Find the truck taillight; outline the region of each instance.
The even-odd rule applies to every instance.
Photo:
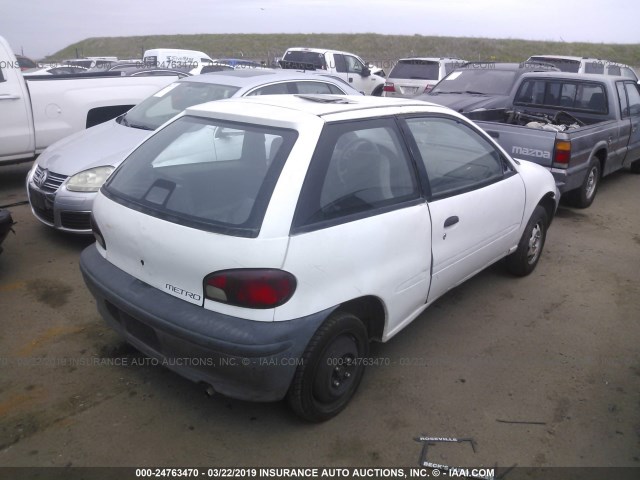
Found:
[[[425,87],[424,93],[429,93],[432,89],[434,85],[430,84]]]
[[[393,83],[391,82],[385,82],[384,86],[383,87],[383,91],[388,92],[395,92],[395,87]]]
[[[259,309],[274,308],[287,302],[293,294],[296,288],[296,280],[293,275],[282,270],[272,269],[234,269],[216,272],[205,277],[204,282],[205,297],[210,300],[242,307]]]
[[[556,140],[555,144],[554,153],[554,159],[553,161],[554,165],[566,168],[569,163],[571,155],[571,143],[568,141]]]

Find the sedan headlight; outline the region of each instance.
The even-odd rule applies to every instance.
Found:
[[[76,192],[97,192],[113,171],[115,167],[109,166],[102,166],[89,169],[76,174],[69,179],[66,186],[68,190]]]

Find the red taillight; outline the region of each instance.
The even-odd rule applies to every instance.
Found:
[[[383,91],[388,92],[395,92],[395,88],[393,83],[389,82],[385,82],[385,83],[383,87]]]
[[[427,85],[424,91],[424,93],[427,93],[431,91],[434,85],[428,84],[430,85]]]
[[[554,156],[554,164],[558,164],[562,167],[567,167],[569,163],[571,155],[571,143],[568,141],[557,140],[555,143]]]
[[[235,270],[227,270],[213,273],[207,276],[204,281],[205,296],[207,299],[241,307],[261,309],[262,308],[274,308],[287,302],[294,293],[296,286],[295,277],[289,273],[281,270],[269,269],[239,269]]]

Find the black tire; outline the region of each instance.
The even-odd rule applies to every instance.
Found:
[[[299,417],[312,422],[321,422],[332,418],[345,408],[357,389],[364,373],[364,363],[362,359],[368,355],[369,342],[366,328],[356,316],[345,312],[335,312],[323,323],[311,339],[304,352],[301,364],[298,366],[288,392],[287,399],[292,409]]]
[[[382,96],[383,90],[383,86],[378,86],[372,91],[371,95],[374,96]]]
[[[601,175],[601,165],[597,158],[593,158],[590,163],[583,184],[577,189],[568,192],[568,198],[571,205],[580,208],[588,208],[593,202],[595,197],[600,183]]]
[[[506,257],[506,265],[509,272],[517,276],[525,276],[531,273],[535,268],[538,262],[542,252],[546,238],[546,234],[549,223],[547,212],[542,206],[538,205],[534,210],[524,231],[517,248],[516,251]]]
[[[631,163],[630,168],[630,172],[636,174],[640,174],[640,159]]]

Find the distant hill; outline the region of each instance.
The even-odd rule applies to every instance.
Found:
[[[81,56],[100,56],[113,55],[119,58],[140,58],[145,49],[158,48],[178,48],[198,50],[208,53],[212,57],[241,57],[268,62],[281,55],[288,47],[301,46],[342,50],[356,53],[368,61],[384,68],[392,66],[398,58],[409,56],[452,56],[467,60],[491,60],[520,62],[535,54],[555,54],[585,56],[607,59],[636,66],[640,65],[640,44],[617,44],[575,43],[465,37],[452,37],[385,35],[367,33],[363,34],[209,34],[90,38],[71,45],[50,56],[45,60],[59,60]]]

